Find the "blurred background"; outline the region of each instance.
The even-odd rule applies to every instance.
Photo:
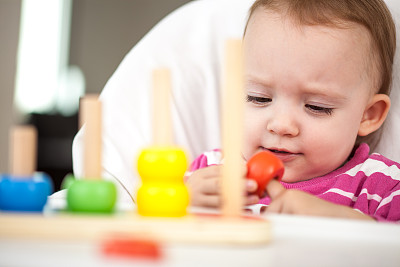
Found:
[[[0,173],[7,173],[9,164],[9,130],[12,125],[30,123],[38,128],[38,147],[37,170],[46,172],[54,179],[55,191],[59,189],[62,180],[66,174],[72,172],[72,158],[71,154],[72,140],[78,129],[78,118],[77,114],[80,96],[87,93],[100,93],[105,84],[129,50],[160,20],[175,9],[190,1],[186,0],[0,0],[0,38],[1,42],[0,59]]]

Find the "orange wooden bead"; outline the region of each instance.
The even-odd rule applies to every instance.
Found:
[[[255,180],[258,184],[257,193],[259,197],[263,197],[265,193],[266,187],[270,180],[275,179],[281,180],[284,172],[284,166],[281,160],[272,153],[268,151],[263,151],[254,155],[247,163],[248,172],[247,173],[247,178]]]

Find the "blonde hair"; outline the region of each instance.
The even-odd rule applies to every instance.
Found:
[[[294,22],[300,25],[327,25],[325,26],[344,28],[350,26],[349,22],[361,25],[367,29],[371,37],[372,51],[370,61],[372,64],[373,74],[377,75],[376,86],[376,93],[389,95],[391,89],[393,64],[396,47],[396,31],[394,22],[390,12],[383,0],[256,0],[250,10],[246,28],[254,12],[259,8],[276,12],[287,16],[294,20]],[[381,135],[381,129],[367,136],[357,138],[356,145],[365,142],[369,144],[373,151]]]

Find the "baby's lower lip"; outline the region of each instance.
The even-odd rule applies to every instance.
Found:
[[[276,157],[277,157],[283,162],[287,162],[292,160],[298,156],[300,154],[286,153],[287,154],[279,153],[274,153]]]
[[[300,153],[294,153],[285,151],[271,150],[268,149],[268,151],[272,152],[273,154],[284,162],[287,161],[289,161],[300,155]]]

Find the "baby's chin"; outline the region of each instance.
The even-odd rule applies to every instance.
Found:
[[[309,170],[308,172],[304,172],[302,173],[298,171],[286,167],[282,178],[281,181],[287,183],[296,183],[311,180],[315,178],[321,177],[333,171],[334,170],[321,169],[317,169]],[[301,168],[296,168],[297,170],[301,170]]]
[[[313,178],[314,177],[307,177],[287,175],[284,174],[284,175],[281,180],[282,182],[287,183],[295,183],[309,180]]]

